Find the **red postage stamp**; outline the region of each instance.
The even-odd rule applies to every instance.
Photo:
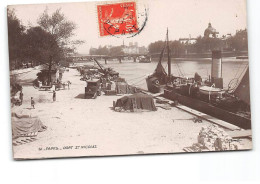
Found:
[[[98,5],[97,8],[98,16],[98,20],[100,36],[116,35],[120,35],[131,34],[138,32],[138,26],[136,12],[136,3],[134,2],[123,2],[125,3],[108,4],[102,5]]]

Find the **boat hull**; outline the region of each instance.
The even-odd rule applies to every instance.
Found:
[[[154,82],[155,81],[150,78],[146,78],[147,87],[149,92],[154,93],[159,93],[163,92],[164,88],[165,87],[159,84],[155,84]]]
[[[182,95],[178,93],[174,92],[174,90],[170,89],[165,89],[164,92],[164,97],[171,100],[177,100],[179,103],[191,108],[199,111],[214,117],[230,123],[244,129],[251,129],[251,119],[241,116],[223,109],[221,109],[211,104],[197,99]]]

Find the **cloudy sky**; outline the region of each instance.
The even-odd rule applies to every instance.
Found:
[[[132,38],[99,37],[97,13],[96,9],[97,5],[104,2],[69,3],[59,4],[18,5],[12,6],[16,11],[17,17],[26,25],[30,24],[37,25],[37,20],[39,16],[47,7],[49,12],[51,13],[57,9],[60,8],[67,18],[77,24],[77,28],[75,31],[75,39],[80,39],[85,41],[85,44],[78,47],[78,53],[88,53],[90,47],[97,47],[100,45],[106,45],[110,44],[115,45],[121,45],[124,41],[126,45],[130,42],[137,42],[141,46],[148,46],[149,43],[159,40],[164,40],[167,27],[169,28],[169,36],[171,40],[190,36],[195,37],[203,34],[210,21],[213,27],[222,35],[230,33],[233,34],[239,29],[243,29],[247,27],[246,7],[246,0],[136,0],[137,4],[137,13],[142,16],[146,7],[148,10],[148,21],[143,31],[138,35]],[[142,18],[139,19],[139,24],[142,24]]]

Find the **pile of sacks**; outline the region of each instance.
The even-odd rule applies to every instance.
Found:
[[[198,136],[198,143],[193,144],[192,148],[196,151],[205,151],[203,150],[210,151],[218,151],[233,150],[237,150],[241,149],[241,146],[238,141],[233,139],[221,128],[216,125],[212,125],[207,127],[202,127]]]

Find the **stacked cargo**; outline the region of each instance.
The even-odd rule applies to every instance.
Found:
[[[205,149],[206,148],[211,151],[217,151],[234,150],[238,150],[240,147],[240,143],[235,140],[234,140],[221,128],[216,125],[212,125],[205,128],[203,127],[200,132],[198,136],[198,143],[202,145]]]
[[[233,150],[237,150],[241,149],[241,146],[237,140],[233,139],[221,128],[216,125],[209,125],[211,126],[203,127],[200,131],[198,137],[198,142],[194,144],[190,147],[188,148],[184,148],[185,151],[192,152],[212,151],[222,151]]]

